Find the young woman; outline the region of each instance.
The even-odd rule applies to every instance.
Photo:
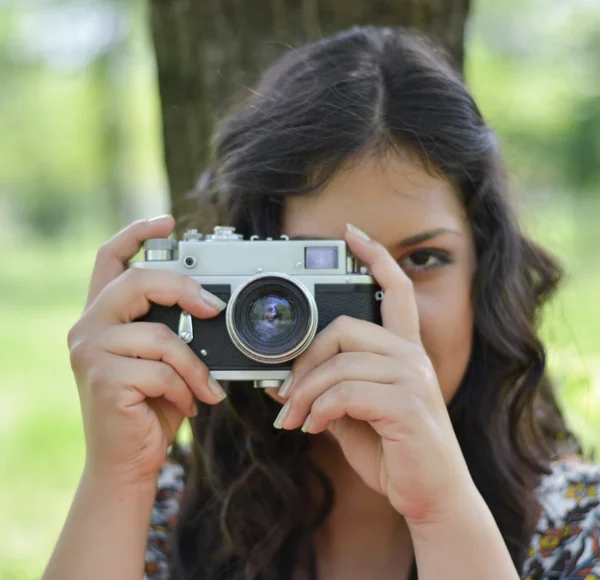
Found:
[[[145,578],[214,580],[361,579],[479,580],[600,578],[600,467],[584,457],[561,417],[546,370],[544,348],[536,333],[540,309],[556,288],[562,273],[552,257],[521,233],[510,205],[497,140],[461,80],[434,46],[404,30],[357,28],[289,52],[268,70],[257,87],[222,123],[216,135],[213,161],[196,194],[199,217],[206,199],[219,200],[239,234],[345,239],[352,252],[368,267],[384,291],[381,325],[341,316],[323,330],[294,364],[292,375],[279,390],[261,390],[244,383],[218,384],[192,350],[163,324],[136,321],[153,303],[178,305],[200,319],[216,316],[226,305],[185,276],[126,268],[146,238],[169,236],[175,225],[172,217],[138,221],[121,231],[99,250],[85,312],[69,333],[71,360],[80,393],[87,448],[85,469],[67,521],[43,580],[140,579],[145,565]],[[178,445],[174,437],[185,415],[191,418],[193,445]],[[200,218],[190,215],[185,220],[192,227]]]

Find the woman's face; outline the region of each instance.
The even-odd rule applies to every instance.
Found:
[[[319,237],[342,239],[347,222],[353,224],[386,247],[412,281],[419,313],[422,342],[435,368],[445,401],[449,402],[457,391],[466,370],[472,345],[473,313],[471,303],[471,282],[475,266],[475,254],[469,222],[455,190],[448,182],[430,175],[416,164],[391,155],[383,159],[363,158],[338,172],[320,192],[314,194],[287,198],[281,231],[291,236]],[[425,242],[409,239],[438,230],[444,230]]]

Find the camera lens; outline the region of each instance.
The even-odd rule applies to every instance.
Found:
[[[294,306],[284,296],[273,293],[270,293],[258,298],[249,308],[247,312],[247,319],[248,329],[259,341],[269,344],[279,341],[288,337],[294,328],[295,322],[297,320]]]
[[[282,274],[263,274],[252,279],[234,292],[229,303],[227,313],[227,328],[232,341],[240,351],[253,360],[273,364],[284,362],[297,356],[310,344],[316,331],[317,321],[317,311],[313,296],[302,284],[290,277]]]

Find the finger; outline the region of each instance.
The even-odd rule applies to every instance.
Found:
[[[290,408],[286,421],[287,428],[292,429],[302,425],[307,416],[314,401],[329,389],[340,383],[350,380],[389,384],[399,379],[399,368],[398,362],[390,357],[364,352],[362,353],[339,353],[318,366],[312,369],[295,383],[289,397]]]
[[[396,334],[419,344],[421,344],[418,312],[411,279],[407,276],[384,246],[373,240],[365,239],[366,233],[354,231],[356,227],[348,224],[345,239],[352,253],[367,265],[371,273],[384,292],[381,308],[382,322],[384,327],[388,328]]]
[[[173,216],[160,216],[151,220],[137,220],[123,229],[102,245],[98,251],[89,286],[88,296],[85,308],[86,310],[104,287],[127,269],[127,263],[140,249],[145,239],[166,237],[174,230],[175,222]]]
[[[359,447],[364,447],[368,449],[371,455],[372,460],[372,449],[376,447],[381,438],[367,421],[359,421],[347,415],[339,419],[330,422],[325,432],[330,434],[337,441],[341,443],[343,441],[347,448],[352,450],[352,456],[356,457]]]
[[[201,361],[189,346],[185,343],[165,324],[146,322],[135,322],[130,324],[108,326],[97,339],[97,346],[111,353],[127,357],[161,361],[171,366],[189,387],[197,398],[202,401],[213,404],[219,402],[225,398],[226,394],[215,379],[210,375],[208,367]]]
[[[345,456],[351,466],[355,468],[371,463],[374,458],[374,450],[381,448],[381,439],[377,432],[365,421],[359,421],[347,415],[339,419],[330,422],[328,426],[323,433],[332,438],[340,444],[343,452],[346,450],[352,451]],[[377,483],[373,481],[373,489],[377,488]]]
[[[197,318],[208,318],[216,316],[225,306],[224,302],[202,288],[198,282],[186,276],[168,271],[131,268],[107,285],[100,293],[97,299],[90,308],[90,318],[105,323],[128,323],[146,314],[153,303],[168,306],[177,305]]]
[[[344,381],[331,388],[313,402],[312,406],[303,426],[303,431],[314,434],[326,430],[331,423],[347,416],[357,420],[367,422],[374,428],[378,435],[387,439],[396,440],[410,431],[414,420],[406,420],[408,405],[404,398],[398,396],[401,389],[400,385],[394,384],[389,385],[364,381]]]
[[[106,363],[92,371],[90,383],[94,396],[101,398],[117,399],[119,404],[126,407],[132,407],[141,403],[148,397],[154,398],[162,396],[174,405],[183,416],[192,416],[194,411],[194,394],[185,382],[171,366],[163,362],[108,355]]]
[[[183,421],[184,417],[174,405],[163,397],[158,397],[156,398],[147,398],[146,402],[156,414],[168,439],[168,444],[171,445],[180,429],[181,424]]]
[[[261,389],[265,395],[270,397],[274,400],[282,405],[286,403],[286,398],[280,395],[281,387],[270,387]]]
[[[405,354],[401,339],[389,330],[370,322],[343,315],[338,317],[325,328],[317,334],[306,351],[299,356],[293,363],[293,381],[292,386],[306,374],[329,359],[342,352],[349,353],[367,352],[388,357],[398,357]]]

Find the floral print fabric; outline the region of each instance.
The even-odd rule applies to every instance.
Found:
[[[529,554],[523,566],[521,576],[522,580],[600,580],[600,465],[575,456],[554,463],[552,473],[543,477],[537,491],[541,512],[536,529],[530,540]],[[146,555],[144,580],[168,580],[168,564],[169,534],[175,522],[184,488],[184,468],[169,454],[159,474],[156,499],[151,518]],[[179,445],[183,453],[190,453],[189,446]]]
[[[522,577],[526,580],[600,580],[600,466],[588,460],[574,457],[554,463],[552,474],[543,478],[537,492],[541,513],[536,529],[531,539],[528,557],[523,567]]]
[[[169,546],[169,537],[179,510],[179,506],[184,487],[184,467],[169,454],[160,471],[157,484],[157,493],[151,517],[146,554],[144,580],[168,580],[168,563],[167,558]],[[190,449],[180,445],[183,452],[190,453]]]

